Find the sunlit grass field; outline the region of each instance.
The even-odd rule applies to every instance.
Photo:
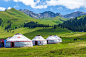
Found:
[[[15,48],[0,48],[0,57],[81,57],[81,56],[85,57],[86,55],[86,41],[81,41],[77,42],[69,43],[64,43],[50,44],[42,46],[37,46],[29,47]]]
[[[85,52],[86,54],[86,41],[84,40],[79,40],[75,41],[72,39],[80,37],[85,38],[86,38],[86,32],[73,32],[64,28],[65,29],[63,29],[59,27],[56,29],[51,28],[53,27],[45,28],[41,28],[43,27],[39,28],[35,28],[33,29],[25,28],[21,28],[13,30],[10,32],[9,33],[4,30],[0,29],[0,37],[5,39],[10,36],[12,36],[17,33],[21,33],[27,37],[31,39],[35,37],[35,36],[40,34],[42,36],[45,38],[46,38],[50,35],[55,35],[55,34],[62,38],[63,42],[61,43],[54,44],[50,44],[42,46],[37,46],[29,47],[15,48],[0,48],[0,57],[81,57],[81,56],[85,57],[86,56]],[[70,40],[71,39],[73,40]]]
[[[25,47],[17,48],[0,48],[0,57],[86,57],[86,32],[74,32],[65,28],[64,29],[59,27],[58,27],[55,29],[54,29],[51,27],[45,28],[41,27],[33,28],[29,29],[31,28],[25,27],[26,28],[22,27],[17,29],[12,30],[8,32],[2,28],[0,25],[0,39],[5,39],[9,37],[11,37],[17,33],[21,33],[22,34],[30,39],[33,39],[36,35],[40,35],[44,38],[46,39],[49,35],[57,35],[62,38],[62,43],[52,44],[50,44],[42,46]],[[8,10],[4,12],[0,12],[0,18],[4,20],[5,22],[3,23],[3,27],[5,27],[8,25],[5,23],[7,20],[11,20],[12,23],[13,21],[12,25],[13,27],[15,23],[15,25],[20,25],[24,23],[24,22],[28,22],[32,21],[40,23],[38,24],[43,24],[56,25],[60,23],[63,23],[61,22],[66,20],[68,19],[64,19],[60,17],[56,17],[51,19],[51,18],[40,19],[36,19],[32,18],[21,12],[17,10],[13,9],[9,10]],[[74,39],[77,39],[77,41],[74,41]]]

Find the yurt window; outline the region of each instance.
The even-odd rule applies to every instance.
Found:
[[[40,43],[41,45],[41,40]]]

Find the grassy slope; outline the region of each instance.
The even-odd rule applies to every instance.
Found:
[[[86,15],[81,16],[77,17],[77,19],[80,19],[86,17]]]
[[[86,41],[76,41],[78,42],[71,41],[74,43],[69,43],[71,42],[67,40],[68,41],[63,41],[63,43],[51,44],[50,44],[43,46],[38,46],[30,47],[16,48],[0,48],[0,57],[16,57],[14,56],[18,57],[22,57],[20,56],[25,57],[35,57],[33,56],[37,57],[35,56],[40,57],[40,56],[43,57],[58,57],[56,56],[61,57],[71,57],[69,56],[73,57],[78,56],[78,57],[82,56],[85,57],[86,56],[85,52],[86,54]],[[47,38],[49,35],[54,34],[52,35],[56,34],[57,34],[57,35],[62,37],[62,41],[65,37],[65,39],[68,38],[74,37],[72,38],[79,37],[80,36],[81,38],[81,36],[86,37],[86,36],[82,36],[85,35],[86,35],[86,32],[77,32],[77,35],[76,32],[71,33],[71,31],[66,29],[63,29],[58,27],[57,29],[47,28],[43,28],[45,29],[41,28],[30,29],[28,28],[21,28],[14,30],[13,29],[14,33],[12,35],[12,31],[8,33],[7,32],[3,33],[5,35],[3,36],[1,32],[4,32],[2,31],[4,30],[0,31],[0,37],[1,36],[4,37],[4,36],[8,36],[9,34],[9,36],[13,36],[14,34],[18,32],[18,33],[22,33],[23,34],[29,38],[32,39],[34,36],[35,38],[35,35],[39,34],[43,36],[45,38]]]
[[[0,26],[0,38],[4,38],[9,36],[13,36],[14,33],[19,33],[23,33],[21,34],[27,33],[24,31],[30,31],[34,30],[34,32],[36,28],[34,29],[20,28],[15,30],[15,31],[16,32],[12,33],[9,32],[9,33],[2,29],[4,29],[7,25],[8,27],[9,23],[7,23],[7,20],[9,20],[13,23],[11,25],[12,27],[17,26],[17,27],[21,25],[25,22],[29,22],[32,21],[36,22],[36,21],[40,23],[41,24],[46,24],[53,25],[64,22],[62,21],[60,23],[60,19],[63,20],[64,19],[60,17],[56,17],[51,20],[49,19],[50,20],[46,20],[42,19],[44,20],[40,19],[42,20],[34,19],[32,18],[26,15],[26,14],[14,9],[13,7],[12,9],[4,11],[0,11],[0,18],[3,19],[3,24],[2,22],[3,28]],[[65,18],[64,20],[66,20]],[[11,30],[11,32],[12,32],[12,31]],[[21,31],[22,32],[20,32],[20,31]]]
[[[19,26],[26,22],[35,21],[33,22],[38,22],[40,24],[46,24],[49,25],[47,24],[51,25],[55,25],[59,23],[61,23],[64,22],[58,19],[61,19],[66,20],[60,17],[56,17],[55,20],[51,21],[53,20],[41,20],[32,18],[29,16],[28,16],[24,13],[14,9],[13,7],[12,9],[4,11],[0,11],[0,18],[4,20],[3,25],[3,27],[5,27],[10,24],[7,23],[7,20],[10,20],[12,22],[11,26]],[[62,22],[60,22],[60,21],[61,21]]]
[[[7,24],[6,22],[7,20],[9,20],[14,23],[13,24],[11,24],[12,26],[15,25],[16,26],[22,25],[24,22],[28,22],[30,18],[33,21],[33,20],[35,21],[35,20],[28,16],[20,12],[17,12],[21,14],[16,14],[17,10],[14,9],[8,10],[6,12],[0,12],[1,14],[0,14],[0,18],[6,21],[5,21],[3,25],[5,27]],[[14,14],[13,11],[16,11]],[[22,16],[22,15],[24,15]],[[25,16],[23,17],[23,16]],[[12,11],[11,11],[12,10]],[[9,13],[8,13],[9,12]],[[20,16],[20,17],[19,16]]]
[[[63,21],[69,20],[66,18],[64,18],[57,16],[54,18],[43,18],[38,20],[46,21],[45,20],[49,22],[53,22],[59,24],[59,23],[63,23]]]
[[[13,30],[10,32],[8,32],[4,30],[0,29],[0,38],[6,38],[10,36],[12,36],[17,33],[21,33],[25,35],[27,37],[31,39],[35,37],[35,36],[40,34],[42,36],[45,38],[46,38],[50,35],[55,35],[55,34],[63,38],[69,39],[70,38],[74,38],[72,39],[77,38],[86,38],[85,34],[86,36],[86,32],[73,32],[69,30],[60,28],[59,27],[56,29],[50,28],[52,27],[48,28],[38,28],[40,27],[32,29],[26,28],[21,28]],[[14,32],[13,33],[13,31],[14,31]],[[71,32],[72,32],[72,33],[71,34]]]
[[[42,37],[46,38],[50,35],[58,35],[58,36],[62,34],[68,33],[72,32],[70,30],[64,29],[58,27],[57,29],[50,28],[46,28],[35,31],[29,33],[25,33],[24,35],[31,39],[35,37],[33,36],[39,35],[44,36]]]
[[[25,35],[26,36],[31,39],[35,36],[39,34],[43,36],[45,38],[49,36],[50,35],[56,35],[54,34],[60,35],[66,33],[70,33],[72,31],[65,29],[59,28],[59,27],[56,29],[50,28],[52,27],[48,28],[38,28],[40,27],[32,29],[25,27],[27,28],[21,28],[10,31],[12,32],[8,32],[4,30],[3,31],[0,27],[1,32],[0,30],[0,38],[5,38],[11,36],[12,36],[17,33],[21,33]],[[13,31],[14,31],[14,32],[13,33]]]

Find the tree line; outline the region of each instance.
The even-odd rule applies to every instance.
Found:
[[[85,31],[86,33],[86,15],[85,17],[78,19],[78,17],[77,17],[73,19],[71,19],[62,23],[63,24],[58,24],[58,27],[65,28],[66,28],[73,31],[81,31],[79,32]]]
[[[30,21],[30,22],[24,24],[24,27],[34,28],[39,27],[44,27],[42,28],[47,27],[52,27],[48,25],[40,24],[37,22]]]

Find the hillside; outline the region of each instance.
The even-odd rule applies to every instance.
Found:
[[[66,21],[70,19],[60,17],[58,16],[57,16],[53,18],[44,18],[38,19],[44,21],[46,20],[50,22],[52,22],[52,21],[58,24],[60,23],[64,23],[62,22]]]
[[[14,9],[13,8],[9,10],[3,11],[3,12],[2,11],[0,12],[1,14],[0,14],[0,17],[3,21],[1,25],[4,28],[10,25],[13,30],[14,27],[20,27],[23,23],[25,23],[25,22],[29,22],[29,21],[37,21],[34,19],[26,15],[27,15],[17,10]],[[10,24],[11,24],[11,25]]]
[[[53,57],[54,56],[55,57],[59,56],[57,57],[65,57],[63,56],[68,57],[76,57],[76,56],[80,57],[78,56],[82,57],[80,56],[84,57],[86,54],[83,53],[86,53],[85,49],[86,51],[86,36],[85,37],[86,33],[84,32],[77,32],[77,35],[76,32],[71,33],[71,31],[64,28],[64,29],[59,27],[56,29],[54,29],[50,27],[51,28],[36,28],[32,29],[28,28],[21,28],[10,31],[12,32],[1,31],[3,32],[2,34],[0,30],[0,37],[4,38],[5,40],[8,36],[12,36],[16,33],[21,33],[27,37],[31,39],[32,39],[37,35],[39,34],[45,38],[46,38],[50,35],[55,35],[55,34],[62,38],[62,43],[53,44],[41,45],[43,46],[39,45],[41,46],[36,45],[38,46],[28,47],[14,48],[0,48],[0,52],[1,50],[0,55],[2,57],[10,57],[8,56],[13,57],[17,56],[15,57],[22,57],[20,56],[26,57],[30,56],[28,57],[35,57],[33,56],[41,57],[39,56],[44,57],[48,57],[52,56]],[[83,38],[81,39],[85,39],[85,40],[81,40],[79,39],[76,41],[72,40],[79,37]],[[14,30],[14,34],[13,32]]]
[[[27,16],[25,13],[21,12],[13,8],[9,10],[6,10],[6,11],[0,11],[0,19],[1,21],[0,22],[1,24],[0,24],[3,29],[12,30],[17,28],[19,28],[24,26],[24,23],[28,23],[28,22],[33,21],[33,22],[38,22],[39,24],[49,25],[52,26],[52,25],[55,25],[64,22],[62,20],[59,20],[59,18],[56,18],[57,20],[52,20],[52,21],[51,20],[44,20],[43,22],[42,20],[31,18],[30,16]],[[60,19],[66,20],[64,18],[60,18]],[[58,19],[59,21],[57,21]]]
[[[70,20],[64,22],[64,23],[57,25],[62,27],[65,28],[66,28],[73,31],[81,31],[79,32],[83,31],[81,32],[85,31],[86,33],[86,15],[82,15],[84,16],[80,16]]]
[[[86,54],[86,32],[74,32],[65,28],[57,27],[55,29],[52,27],[40,27],[32,28],[26,27],[20,26],[22,27],[9,31],[11,32],[8,32],[2,28],[5,27],[10,24],[11,24],[12,27],[11,28],[13,27],[14,28],[13,24],[14,25],[18,27],[26,22],[26,24],[31,21],[36,22],[40,23],[38,24],[43,24],[47,25],[47,24],[51,25],[60,24],[58,23],[63,23],[64,21],[67,22],[65,21],[69,19],[64,19],[60,17],[56,16],[58,17],[52,18],[48,18],[38,19],[34,19],[19,11],[14,9],[12,9],[1,13],[0,18],[0,39],[5,39],[9,37],[9,36],[11,37],[17,33],[21,33],[22,34],[30,39],[33,39],[36,35],[40,35],[44,38],[46,39],[49,35],[57,35],[62,38],[62,43],[53,44],[49,44],[40,46],[27,47],[15,48],[0,48],[0,57],[22,57],[20,56],[25,57],[54,57],[52,56],[57,57],[57,56],[60,57],[78,57],[76,56],[80,57],[84,57],[86,56],[85,52]],[[77,17],[77,20],[81,20],[82,17],[84,20],[85,16],[86,15],[79,17]],[[77,41],[74,41],[74,39],[77,39]],[[75,20],[74,18],[73,20]]]

